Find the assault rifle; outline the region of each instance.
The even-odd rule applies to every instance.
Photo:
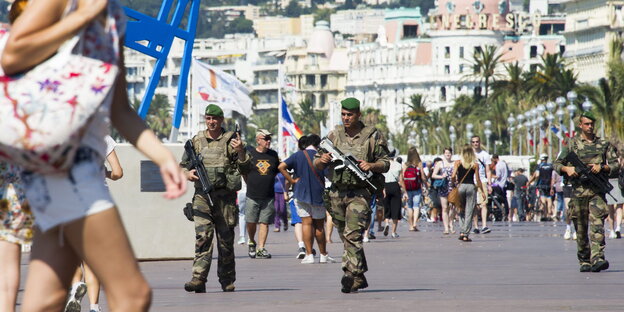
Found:
[[[346,155],[333,145],[333,143],[329,139],[325,138],[320,142],[320,148],[332,155],[332,162],[338,162],[339,164],[333,168],[334,170],[339,171],[346,169],[350,171],[354,174],[361,180],[367,183],[373,192],[373,193],[377,191],[377,187],[369,180],[372,178],[373,174],[372,172],[364,172],[359,168],[358,164],[358,160],[350,154]]]
[[[578,156],[575,152],[569,152],[567,156],[564,159],[568,162],[574,167],[578,177],[572,178],[580,182],[582,185],[590,187],[596,194],[608,194],[611,196],[610,192],[613,188],[605,174],[591,172],[591,169],[580,160]]]
[[[185,151],[189,159],[190,163],[189,169],[195,169],[195,174],[198,176],[201,187],[201,190],[207,198],[210,206],[213,206],[213,202],[209,194],[212,190],[212,186],[208,178],[207,172],[204,166],[203,161],[203,157],[196,153],[191,140],[187,140],[184,146]]]

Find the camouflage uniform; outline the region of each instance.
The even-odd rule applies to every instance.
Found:
[[[371,210],[370,205],[372,193],[366,188],[366,184],[348,170],[334,171],[336,164],[330,163],[328,167],[330,172],[332,187],[329,193],[330,205],[326,205],[332,217],[338,233],[344,245],[344,252],[342,258],[342,268],[346,276],[354,279],[354,289],[363,288],[367,285],[363,274],[368,270],[362,243],[363,233],[368,227],[371,220]],[[387,143],[381,134],[373,127],[366,127],[360,122],[362,129],[355,137],[349,137],[346,133],[344,126],[338,126],[328,134],[328,139],[341,151],[345,154],[352,154],[356,159],[370,162],[384,162],[384,168],[383,172],[387,172],[390,163],[388,158]],[[320,150],[316,157],[320,157],[324,153]],[[376,175],[383,177],[380,173]]]
[[[249,165],[250,159],[249,154],[245,153],[245,159],[238,159],[238,153],[228,144],[235,132],[226,132],[222,129],[222,134],[214,140],[206,136],[205,131],[200,131],[192,140],[195,151],[202,155],[208,177],[214,189],[210,194],[214,206],[210,207],[206,196],[202,193],[199,181],[195,182],[195,193],[193,199],[193,209],[196,237],[195,256],[192,270],[193,280],[198,280],[205,284],[211,266],[213,247],[212,243],[215,231],[217,236],[218,262],[218,273],[219,281],[223,288],[234,283],[235,279],[234,230],[238,222],[238,208],[236,204],[236,191],[241,188],[241,184],[239,168],[244,168]],[[179,166],[188,169],[189,164],[188,157],[185,153]]]
[[[586,185],[581,184],[578,179],[570,179],[573,189],[573,196],[569,204],[568,216],[574,224],[577,232],[577,255],[580,265],[594,265],[598,261],[605,261],[604,250],[605,246],[604,221],[608,214],[608,211],[604,194],[597,194]],[[612,172],[618,170],[619,166],[617,160],[616,149],[607,141],[596,136],[592,143],[577,135],[571,139],[567,139],[562,150],[554,164],[554,169],[563,176],[562,167],[571,165],[566,162],[565,158],[569,152],[575,152],[584,164],[607,164]]]

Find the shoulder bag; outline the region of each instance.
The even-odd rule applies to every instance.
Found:
[[[460,181],[456,186],[456,187],[452,189],[449,193],[447,198],[448,202],[454,205],[457,209],[461,211],[466,207],[463,207],[463,203],[460,196],[459,195],[459,187],[460,185],[464,180],[468,174],[470,169],[469,169]]]

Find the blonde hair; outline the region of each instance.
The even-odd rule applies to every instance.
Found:
[[[406,166],[415,166],[421,163],[421,159],[419,154],[415,146],[411,146],[408,151],[407,156]]]
[[[466,144],[461,148],[460,160],[462,165],[465,169],[469,169],[472,167],[476,160],[476,154],[475,154],[473,149],[470,145]]]
[[[28,0],[15,0],[11,6],[10,9],[8,16],[10,24],[13,24],[15,21],[21,14],[24,10],[28,3]]]

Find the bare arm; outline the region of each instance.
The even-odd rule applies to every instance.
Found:
[[[121,166],[118,158],[115,151],[113,150],[106,158],[107,161],[111,167],[111,171],[107,171],[106,173],[106,177],[114,181],[119,179],[123,177],[123,170]]]
[[[172,153],[167,149],[162,144],[152,131],[146,126],[144,122],[129,105],[126,88],[125,72],[123,56],[123,40],[120,40],[120,49],[119,72],[114,90],[114,94],[111,112],[111,120],[114,127],[132,144],[140,151],[160,167],[161,174],[166,188],[165,197],[171,199],[176,198],[182,195],[186,192],[186,183],[185,176],[175,159]]]
[[[278,166],[278,169],[282,174],[288,182],[289,184],[293,185],[297,183],[299,179],[293,179],[289,172],[287,170],[287,165],[285,162],[281,162]]]
[[[439,174],[441,170],[442,166],[442,162],[438,162],[435,167],[431,175],[433,179],[442,179],[446,177],[440,174]]]
[[[7,75],[15,74],[31,68],[47,59],[56,52],[61,45],[98,16],[106,7],[108,0],[80,0],[77,9],[62,19],[68,0],[31,0],[31,2],[12,26],[9,38],[1,57],[0,64]]]

